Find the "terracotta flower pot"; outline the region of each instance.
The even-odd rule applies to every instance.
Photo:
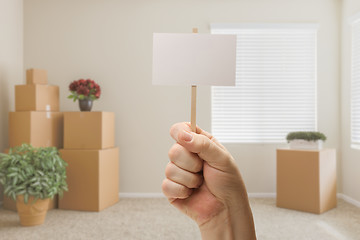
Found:
[[[43,224],[45,219],[48,208],[49,202],[49,198],[45,199],[39,199],[34,203],[33,204],[34,197],[30,196],[27,204],[24,203],[24,196],[20,194],[17,198],[16,204],[18,213],[20,218],[20,222],[22,226],[32,226],[39,225]]]

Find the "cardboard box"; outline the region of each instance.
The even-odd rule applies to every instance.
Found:
[[[15,85],[15,111],[59,111],[59,86],[44,85],[36,84],[30,85]]]
[[[115,120],[113,112],[64,112],[64,149],[99,149],[110,148],[114,147],[115,136],[114,133],[114,128]]]
[[[26,72],[26,83],[29,84],[46,84],[48,83],[47,72],[46,70],[40,69],[28,69]]]
[[[17,211],[16,204],[17,203],[10,198],[5,195],[3,199],[3,209],[14,211]],[[51,199],[49,203],[48,210],[54,209],[58,208],[58,197],[56,194],[53,199]]]
[[[27,112],[9,112],[9,146],[12,147],[18,146],[24,143],[28,143],[35,147],[47,147],[54,146],[58,148],[62,148],[63,144],[63,113],[59,112],[38,112],[31,111]]]
[[[108,148],[110,149],[94,150],[70,150],[64,149],[60,150],[62,158],[68,163],[67,172],[67,182],[69,191],[64,193],[63,198],[59,199],[59,208],[63,209],[89,211],[100,211],[118,202],[119,196],[119,169],[118,148]]]
[[[335,207],[337,203],[336,192],[336,153],[335,149],[312,150],[300,150],[278,149],[277,152],[277,194],[276,205],[279,207],[303,211],[320,214]]]

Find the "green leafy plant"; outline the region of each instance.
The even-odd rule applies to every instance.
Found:
[[[299,131],[297,132],[292,132],[288,133],[287,137],[286,138],[288,142],[292,140],[300,139],[308,141],[315,141],[319,140],[326,141],[327,138],[326,137],[323,133],[319,132],[307,131]]]
[[[4,193],[15,201],[17,195],[24,195],[24,202],[27,203],[30,195],[34,197],[34,201],[40,198],[40,199],[53,198],[57,193],[62,197],[64,191],[68,191],[66,180],[66,168],[67,164],[60,156],[58,151],[55,147],[35,148],[28,144],[23,144],[23,145],[16,147],[10,149],[8,154],[0,153],[0,182],[4,187]]]

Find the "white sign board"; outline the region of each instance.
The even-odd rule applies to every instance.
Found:
[[[220,35],[192,33],[188,34],[168,33],[153,33],[153,76],[152,83],[155,85],[217,85],[226,86],[235,85],[236,63],[236,35]]]

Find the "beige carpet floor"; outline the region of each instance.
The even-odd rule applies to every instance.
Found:
[[[21,240],[34,239],[39,240],[74,239],[79,240],[83,239],[130,240],[163,240],[183,240],[201,239],[197,226],[189,219],[170,206],[165,199],[121,199],[119,203],[99,213],[58,210],[49,211],[45,222],[42,226],[30,227],[21,227],[16,213],[0,209],[0,240]],[[250,199],[251,205],[253,210],[258,240],[265,240],[360,240],[360,209],[339,199],[337,208],[320,215],[278,208],[275,205],[275,199]]]

